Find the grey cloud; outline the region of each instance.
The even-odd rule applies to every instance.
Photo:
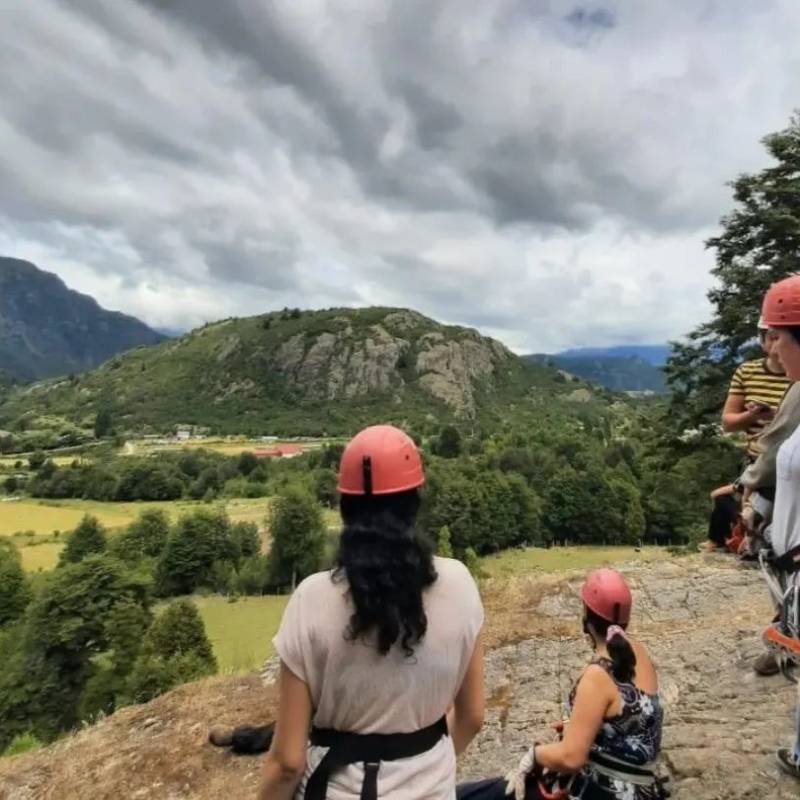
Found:
[[[466,3],[461,0],[377,0],[367,4],[305,3],[300,0],[121,0],[112,7],[100,0],[39,0],[18,6],[0,33],[0,238],[25,256],[25,246],[89,284],[88,271],[118,307],[130,290],[143,313],[184,320],[286,304],[306,306],[376,302],[414,306],[435,316],[497,330],[514,342],[579,344],[581,336],[676,336],[701,317],[710,256],[702,251],[702,240],[729,202],[723,181],[765,162],[757,137],[783,124],[797,101],[795,41],[800,9],[789,0],[773,0],[757,11],[744,0],[698,6],[688,0],[633,0]],[[648,272],[669,272],[671,283],[651,300]]]

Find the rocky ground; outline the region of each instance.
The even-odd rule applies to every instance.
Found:
[[[744,798],[798,798],[800,783],[779,773],[772,753],[791,739],[795,688],[782,678],[756,678],[749,664],[760,651],[760,631],[771,612],[758,572],[737,570],[725,557],[693,557],[625,567],[635,592],[636,633],[649,645],[658,663],[667,710],[663,763],[673,777],[673,797],[677,800],[708,800]],[[274,692],[257,675],[244,678],[223,678],[183,687],[149,704],[124,710],[95,726],[34,754],[0,761],[0,799],[5,800],[71,799],[210,800],[222,797],[255,797],[259,759],[234,757],[204,743],[209,724],[269,720],[274,710]],[[544,575],[500,585],[486,585],[489,709],[484,730],[461,761],[461,779],[498,774],[514,763],[530,739],[547,739],[550,722],[561,716],[561,704],[589,652],[578,629],[580,575]]]
[[[749,664],[761,652],[759,633],[770,613],[765,590],[758,570],[736,570],[723,555],[714,559],[677,560],[627,569],[635,594],[636,632],[648,645],[658,665],[667,709],[663,762],[673,777],[673,796],[676,800],[759,797],[798,798],[800,783],[782,775],[775,764],[773,752],[791,741],[795,688],[782,677],[757,678]],[[548,723],[560,717],[561,704],[588,653],[580,638],[566,637],[539,637],[495,649],[488,655],[487,682],[493,699],[484,730],[461,762],[461,778],[468,779],[503,772],[531,738],[549,740]],[[540,599],[538,610],[554,619],[572,620],[575,616],[578,581],[570,581]]]

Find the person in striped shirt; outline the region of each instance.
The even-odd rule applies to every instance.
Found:
[[[791,382],[779,360],[774,345],[778,334],[765,328],[760,319],[758,332],[760,342],[764,352],[764,357],[745,362],[737,368],[732,379],[722,416],[722,427],[727,432],[743,431],[746,435],[746,457],[749,462],[754,461],[759,454],[756,444],[762,432],[773,418]]]
[[[760,436],[771,422],[785,394],[792,382],[786,375],[775,351],[776,332],[767,330],[760,318],[758,325],[758,336],[764,353],[764,357],[745,362],[738,367],[734,374],[722,415],[722,427],[727,432],[746,432],[745,466],[754,463],[760,454],[757,444]],[[740,505],[733,483],[714,489],[711,495],[713,507],[709,522],[708,539],[698,547],[707,552],[726,548],[726,540],[730,537],[739,515]]]

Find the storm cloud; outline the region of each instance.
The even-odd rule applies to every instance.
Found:
[[[39,0],[11,5],[0,32],[0,253],[29,258],[110,307],[136,314],[155,326],[186,327],[211,319],[284,307],[380,304],[409,306],[443,320],[478,326],[519,350],[552,350],[573,345],[662,340],[681,335],[708,314],[705,298],[713,256],[702,246],[732,202],[725,181],[767,163],[759,138],[784,126],[800,100],[800,6],[792,0],[740,0],[564,1],[350,0],[117,0]]]

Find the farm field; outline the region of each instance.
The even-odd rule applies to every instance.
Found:
[[[20,501],[0,503],[0,535],[9,535],[19,531],[32,531],[38,534],[49,534],[57,530],[64,532],[73,529],[85,514],[91,514],[97,517],[102,524],[111,530],[124,527],[136,518],[143,510],[156,508],[165,510],[173,520],[177,519],[181,514],[199,507],[224,507],[233,521],[251,521],[263,525],[270,504],[268,498],[223,500],[210,505],[200,501],[139,502],[134,503],[103,502],[80,500],[50,500],[26,498]]]
[[[203,449],[219,453],[228,456],[236,456],[244,452],[270,448],[287,444],[300,444],[307,450],[313,450],[331,442],[334,440],[316,440],[299,442],[282,440],[268,441],[248,439],[235,440],[219,439],[198,439],[200,440],[177,441],[166,444],[154,442],[137,440],[129,440],[121,451],[123,455],[134,456],[142,456],[151,455],[161,452],[174,452],[184,450]]]
[[[196,597],[192,598],[201,615],[216,656],[220,673],[231,674],[257,670],[274,651],[271,641],[277,630],[289,596],[240,597],[236,602],[229,602],[227,598],[220,596]]]

